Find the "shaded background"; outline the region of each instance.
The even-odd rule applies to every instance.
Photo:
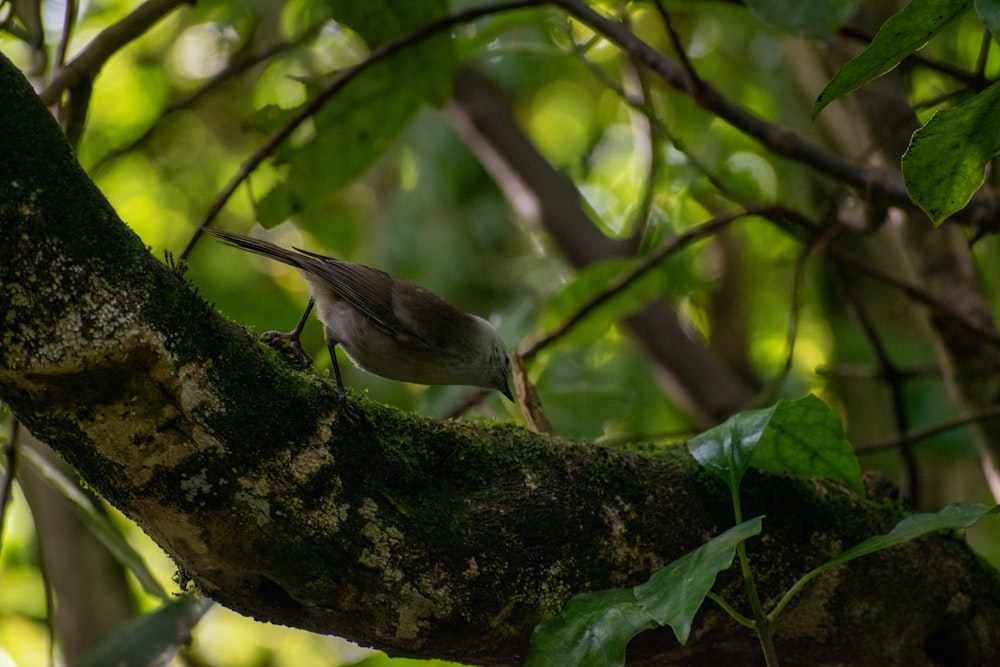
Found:
[[[775,154],[636,67],[626,54],[554,8],[499,13],[452,30],[453,60],[433,48],[392,61],[413,76],[410,95],[379,81],[331,103],[342,107],[304,126],[240,188],[213,225],[369,264],[436,291],[461,307],[492,320],[511,349],[526,350],[664,241],[710,219],[752,205],[782,204],[836,233],[839,245],[891,273],[903,273],[895,233],[902,216],[867,196]],[[918,508],[935,509],[950,501],[990,501],[974,441],[967,429],[952,429],[903,449],[893,439],[961,416],[944,387],[925,313],[902,292],[812,255],[799,239],[764,218],[750,216],[668,258],[646,277],[531,358],[528,368],[556,434],[620,445],[640,441],[671,447],[729,414],[696,398],[714,393],[713,376],[685,377],[648,352],[650,344],[620,322],[653,298],[675,314],[682,334],[708,352],[725,379],[718,393],[745,395],[747,408],[813,392],[839,411],[863,464],[904,487]],[[94,82],[82,123],[79,102],[63,100],[62,117],[83,165],[123,218],[158,257],[182,254],[214,199],[246,158],[335,72],[364,59],[371,45],[448,6],[444,3],[371,4],[381,21],[334,22],[340,3],[203,1],[177,8],[108,59]],[[834,72],[902,2],[830,2],[800,31],[774,25],[740,3],[667,2],[663,6],[693,68],[734,103],[853,162],[896,168],[913,123],[968,95],[968,78],[996,76],[997,55],[974,12],[951,24],[920,53],[928,62],[905,62],[886,83],[868,86],[811,119],[812,103]],[[22,440],[18,447],[40,452],[38,461],[22,455],[0,545],[0,666],[45,664],[51,632],[70,663],[123,618],[160,605],[108,551],[94,546],[93,523],[77,524],[65,495],[38,477],[45,445]],[[309,294],[296,271],[201,238],[188,257],[188,281],[225,314],[255,331],[292,328]],[[199,625],[177,665],[352,665],[366,653],[339,640],[255,623],[216,606]],[[461,128],[462,92],[478,100],[497,95],[485,114],[531,143],[554,177],[576,184],[585,223],[554,235],[494,167],[484,169],[483,146]],[[65,4],[0,3],[8,31],[0,34],[0,47],[43,91],[55,75]],[[347,385],[389,405],[437,417],[455,414],[470,394],[469,388],[412,386],[384,380],[341,363]],[[609,3],[599,7],[671,58],[678,57],[659,7],[649,3]],[[68,48],[69,60],[141,2],[80,3]],[[92,505],[138,553],[165,589],[175,591],[173,564],[132,524],[94,498]],[[988,235],[973,246],[979,276],[988,302],[996,303],[997,242]],[[597,231],[619,251],[583,264],[566,246]],[[522,419],[516,407],[489,395],[465,411],[466,418]],[[996,563],[1000,558],[994,525],[970,533],[976,548]],[[322,373],[330,367],[316,322],[306,328],[305,343]],[[460,63],[477,73],[448,100]],[[862,108],[876,104],[885,123],[873,129]],[[8,412],[2,412],[5,446],[13,433]],[[452,11],[483,3],[453,2]],[[848,15],[854,31],[837,30]]]

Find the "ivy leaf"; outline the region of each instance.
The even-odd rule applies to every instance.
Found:
[[[753,453],[752,465],[762,470],[780,474],[789,474],[802,480],[820,477],[834,479],[842,482],[861,496],[865,494],[859,463],[852,446],[844,437],[841,418],[821,400],[812,394],[794,401],[779,401]]]
[[[540,623],[533,632],[525,667],[545,667],[558,664],[567,667],[619,667],[625,665],[625,651],[628,641],[640,632],[655,628],[657,624],[637,600],[633,589],[613,589],[581,594],[571,599],[566,608],[560,615]]]
[[[956,107],[939,112],[922,128],[914,133],[909,147],[902,160],[903,177],[912,200],[937,224],[964,207],[984,182],[986,166],[991,159],[1000,153],[1000,83],[995,83]]]
[[[754,450],[775,410],[774,406],[766,409],[747,411],[735,415],[722,424],[694,437],[688,441],[688,448],[693,457],[703,466],[712,470],[721,476],[729,487],[731,492],[735,494],[747,469]]]
[[[812,394],[794,401],[781,400],[771,408],[740,413],[718,426],[694,437],[688,443],[688,448],[695,459],[721,476],[735,494],[743,477],[750,465],[773,473],[787,474],[804,479],[823,477],[839,480],[863,496],[864,490],[860,475],[860,467],[851,447],[844,437],[839,416]]]
[[[996,514],[1000,509],[1000,505],[989,507],[974,503],[955,503],[947,506],[936,513],[921,513],[913,514],[902,519],[886,534],[874,536],[842,552],[823,564],[804,575],[785,595],[775,608],[775,615],[783,609],[797,592],[809,581],[829,569],[846,563],[854,559],[899,545],[934,531],[962,529],[970,527],[987,514]]]
[[[689,637],[693,619],[713,585],[719,572],[731,567],[737,544],[762,531],[762,517],[757,517],[733,527],[654,573],[647,582],[631,589],[615,589],[586,593],[573,597],[561,614],[537,625],[533,634],[525,667],[543,667],[556,664],[567,667],[619,667],[625,664],[625,653],[628,642],[639,633],[663,625],[670,625],[682,645]]]
[[[1000,505],[990,507],[975,503],[953,503],[934,513],[916,513],[904,518],[888,533],[872,537],[840,553],[829,562],[828,566],[843,564],[856,558],[899,545],[934,531],[963,529],[970,527],[987,514],[994,514],[1000,511]]]
[[[733,527],[654,573],[647,583],[635,587],[635,596],[649,615],[662,625],[669,625],[680,643],[685,644],[689,636],[694,617],[714,585],[718,573],[731,567],[738,543],[762,532],[762,517],[758,516]]]
[[[814,119],[822,109],[835,99],[888,72],[909,55],[920,48],[951,21],[965,12],[973,0],[912,0],[898,13],[887,20],[864,51],[841,67],[821,93],[814,105],[812,113]]]

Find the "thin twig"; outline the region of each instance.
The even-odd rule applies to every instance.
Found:
[[[77,4],[76,0],[66,0],[64,11],[62,32],[56,52],[54,65],[54,69],[58,70],[65,65],[70,41],[77,16]]]
[[[985,70],[988,60],[989,54],[993,41],[993,36],[989,30],[984,29],[981,41],[980,52],[978,56],[975,71],[977,77],[986,82],[985,74]]]
[[[668,257],[694,242],[709,236],[738,219],[754,214],[752,210],[747,210],[731,215],[716,217],[666,241],[659,248],[645,256],[635,267],[612,282],[603,290],[568,317],[557,328],[530,344],[521,354],[523,359],[528,360],[546,347],[565,335],[596,309],[618,295]]]
[[[76,57],[59,70],[39,96],[48,107],[56,104],[66,90],[73,88],[84,79],[93,80],[106,62],[120,49],[135,39],[143,35],[156,23],[179,5],[188,4],[191,0],[147,0],[128,15],[116,23],[101,31]]]
[[[884,169],[873,169],[859,166],[826,151],[786,128],[768,122],[727,98],[705,81],[703,88],[693,100],[701,107],[738,130],[754,138],[774,154],[799,162],[835,180],[856,188],[870,198],[909,210],[916,209],[898,172],[886,173]],[[688,95],[688,72],[614,21],[604,17],[581,0],[551,0],[554,4],[638,59],[655,73],[668,85]],[[954,214],[952,219],[966,222],[993,215],[992,201],[988,192],[979,191],[965,208]]]
[[[880,377],[888,387],[896,432],[899,437],[905,438],[910,430],[909,417],[906,410],[905,393],[905,386],[909,378],[901,372],[891,358],[874,323],[866,310],[850,288],[843,266],[835,265],[834,269],[842,292],[859,324],[864,335],[875,355],[878,364]],[[900,488],[904,495],[908,496],[917,507],[921,505],[922,483],[919,469],[912,448],[907,443],[900,447],[900,458],[902,469]]]
[[[935,426],[919,429],[915,429],[903,434],[898,433],[856,445],[855,449],[860,454],[870,453],[893,449],[905,444],[913,444],[929,439],[947,432],[983,421],[1000,417],[1000,406],[993,406],[982,410],[971,413],[963,417],[941,423]]]
[[[278,42],[262,49],[258,52],[230,63],[208,81],[182,100],[167,105],[160,117],[140,135],[126,145],[109,151],[104,155],[90,168],[93,173],[103,168],[106,164],[122,155],[134,150],[150,139],[161,122],[169,115],[192,107],[201,99],[229,80],[234,78],[277,55],[301,45],[313,37],[320,31],[325,21],[309,28],[294,40]]]
[[[635,125],[640,117],[644,126],[640,129],[645,144],[641,146],[637,137],[635,154],[647,157],[645,174],[641,194],[632,220],[625,228],[631,231],[632,238],[640,242],[648,230],[656,188],[657,177],[661,164],[660,155],[661,149],[655,110],[653,106],[653,96],[645,69],[630,57],[626,74],[634,78],[638,91],[637,105],[639,109],[638,113],[631,114]],[[621,18],[628,25],[629,16],[626,11]],[[635,133],[639,134],[638,127]]]
[[[814,252],[814,247],[803,247],[796,258],[793,274],[788,321],[786,328],[786,346],[787,350],[784,363],[779,371],[754,397],[751,405],[747,406],[748,409],[770,404],[779,390],[793,367],[795,347],[799,323],[801,316],[804,276],[807,262]]]
[[[913,300],[928,308],[936,315],[947,321],[952,322],[981,338],[984,342],[1000,347],[1000,335],[994,328],[970,320],[954,310],[951,306],[938,300],[926,291],[830,243],[823,249],[822,253],[832,261],[840,263],[858,272],[892,287]],[[794,234],[805,234],[807,239],[815,238],[819,231],[814,222],[809,218],[796,210],[783,206],[771,206],[755,209],[754,214],[768,219]]]
[[[688,57],[673,24],[672,20],[661,0],[655,0],[654,4],[660,15],[675,53],[689,79],[690,95],[696,98],[701,90],[704,88],[704,82],[699,75]]]

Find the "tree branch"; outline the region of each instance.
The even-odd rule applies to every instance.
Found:
[[[640,39],[620,24],[601,15],[580,0],[551,0],[555,4],[602,35],[648,67],[670,86],[690,96],[698,105],[759,142],[775,154],[801,163],[839,182],[854,187],[866,199],[915,211],[901,176],[898,172],[865,168],[827,152],[787,129],[773,124],[755,115],[724,96],[706,81],[695,86],[686,70]],[[963,210],[953,215],[953,219],[972,223],[980,227],[990,227],[997,224],[995,219],[999,212],[991,192],[979,191]]]
[[[57,103],[64,92],[74,88],[81,83],[92,83],[103,66],[115,53],[133,40],[146,33],[153,25],[179,5],[191,3],[191,0],[148,0],[124,18],[102,31],[70,62],[59,69],[53,79],[39,96],[48,107]]]

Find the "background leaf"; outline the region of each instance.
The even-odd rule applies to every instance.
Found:
[[[24,460],[34,467],[41,477],[57,492],[68,500],[73,511],[88,528],[94,536],[114,557],[118,562],[131,571],[145,592],[163,600],[170,599],[167,593],[148,568],[144,559],[128,542],[122,533],[111,522],[108,516],[100,511],[86,494],[82,492],[78,486],[70,481],[57,469],[31,448],[26,447],[19,450]]]
[[[457,63],[449,32],[442,31],[436,35],[426,37],[364,71],[348,83],[313,117],[308,137],[288,140],[276,151],[275,164],[291,166],[286,179],[271,189],[259,204],[258,215],[262,226],[272,227],[293,216],[302,217],[326,203],[337,190],[358,177],[384,153],[424,102],[439,106],[448,99]],[[329,5],[334,19],[352,29],[372,49],[448,15],[448,3],[436,0],[411,3],[388,0],[361,3],[330,0]],[[287,122],[299,109],[291,109],[281,113],[269,107],[254,122],[259,126],[268,121],[272,130]]]
[[[1000,3],[996,0],[975,0],[975,7],[978,14],[992,35],[996,38],[1000,32]]]
[[[193,628],[212,605],[212,601],[196,593],[190,593],[166,604],[157,610],[122,624],[116,631],[102,640],[78,663],[78,667],[148,667],[154,665],[167,665],[179,648],[190,641]]]
[[[966,11],[973,0],[912,0],[897,14],[885,22],[866,50],[840,68],[818,97],[813,108],[814,117],[830,102],[891,70],[907,56],[920,48],[951,21]]]
[[[747,5],[757,16],[789,32],[803,32],[816,35],[822,35],[831,33],[851,16],[857,4],[854,0],[815,0],[808,2],[797,0],[748,0]]]
[[[913,135],[910,145],[902,160],[903,177],[912,200],[937,224],[964,207],[984,182],[986,166],[992,158],[1000,153],[1000,83],[996,83],[954,108],[939,112],[922,128]]]

